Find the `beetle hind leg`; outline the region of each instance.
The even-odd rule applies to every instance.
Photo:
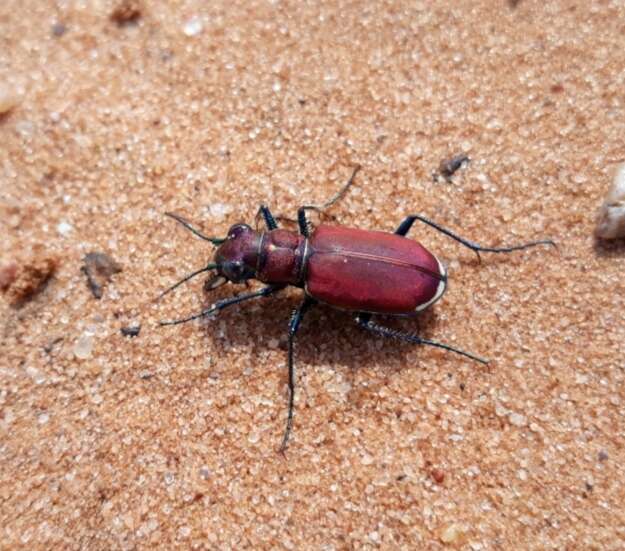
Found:
[[[411,215],[406,217],[398,227],[394,233],[401,236],[405,236],[411,228],[413,224],[417,220],[431,227],[453,239],[476,253],[477,256],[481,261],[480,252],[508,253],[517,250],[521,250],[539,245],[550,245],[556,247],[556,243],[549,239],[536,241],[507,247],[487,247],[483,246],[464,238],[421,215]]]
[[[359,313],[355,319],[357,324],[366,329],[380,336],[401,340],[415,344],[432,346],[456,353],[483,364],[487,364],[488,360],[484,359],[472,354],[443,343],[422,338],[415,334],[411,333],[403,332],[380,325],[371,320],[372,315],[368,313]]]

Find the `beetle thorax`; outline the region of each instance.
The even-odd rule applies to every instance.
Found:
[[[283,283],[301,286],[304,273],[306,246],[307,241],[304,237],[291,231],[277,229],[262,234],[260,243],[256,276],[259,280],[269,283]]]

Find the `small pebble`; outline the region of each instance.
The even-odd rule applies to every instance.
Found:
[[[103,289],[105,285],[111,278],[111,276],[122,271],[121,266],[110,257],[104,253],[97,252],[87,253],[83,259],[84,264],[81,270],[87,277],[87,285],[95,298],[100,299],[103,295]]]
[[[185,22],[183,27],[183,31],[185,35],[190,37],[195,36],[201,33],[203,29],[203,25],[201,20],[198,16],[194,16]]]
[[[59,234],[63,236],[67,236],[73,229],[72,225],[67,222],[63,221],[57,225],[57,230]]]
[[[440,484],[444,482],[445,476],[445,472],[442,470],[438,468],[433,468],[430,474],[433,480],[438,484]]]
[[[118,25],[123,26],[136,23],[141,16],[142,10],[142,6],[140,0],[120,0],[117,5],[111,13],[110,19]]]
[[[52,25],[52,35],[57,38],[62,36],[67,32],[67,28],[64,24],[60,22],[57,22]]]
[[[6,84],[0,83],[0,115],[7,113],[16,107],[20,102],[20,97],[18,93],[12,88]]]
[[[465,528],[461,524],[453,523],[443,527],[440,533],[440,540],[444,543],[449,544],[460,543],[464,538],[466,534]]]
[[[513,412],[509,414],[509,420],[511,424],[518,427],[522,427],[526,425],[527,421],[526,417],[518,413]]]
[[[90,333],[86,333],[80,336],[73,347],[73,352],[76,358],[81,359],[87,359],[91,356],[93,348],[93,337]]]
[[[134,325],[130,326],[122,327],[121,330],[122,335],[129,337],[134,337],[138,336],[140,332],[141,326],[139,323],[138,325]]]
[[[607,194],[599,212],[595,234],[598,238],[605,239],[616,239],[625,237],[625,162],[617,167],[612,185]]]

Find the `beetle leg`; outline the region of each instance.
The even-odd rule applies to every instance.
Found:
[[[312,227],[311,223],[307,220],[306,215],[306,210],[317,210],[317,207],[311,206],[303,206],[298,209],[297,216],[298,225],[301,236],[302,235],[305,237],[309,237],[311,228]]]
[[[360,171],[361,167],[360,165],[356,165],[348,181],[332,198],[321,205],[307,205],[303,206],[298,209],[298,216],[297,216],[300,234],[308,238],[310,234],[311,225],[306,218],[306,210],[314,210],[321,214],[326,209],[330,207],[340,199],[342,198],[354,181],[356,174]]]
[[[489,361],[472,354],[442,343],[420,338],[418,335],[399,331],[383,326],[377,324],[371,320],[371,314],[367,313],[361,313],[356,316],[356,322],[362,327],[376,334],[389,338],[394,338],[415,344],[422,345],[427,345],[436,347],[462,355],[466,357],[484,364]]]
[[[277,229],[278,225],[274,217],[266,205],[261,205],[257,213],[256,217],[256,221],[258,221],[259,216],[262,216],[265,223],[269,231]]]
[[[269,285],[257,291],[238,295],[230,298],[218,301],[205,310],[197,314],[185,318],[174,320],[168,320],[159,322],[160,326],[169,325],[176,325],[211,315],[233,305],[255,298],[268,296],[284,288],[286,285]]]
[[[289,397],[287,422],[280,450],[281,454],[285,452],[290,434],[292,429],[294,405],[295,387],[295,376],[293,356],[294,339],[304,315],[312,305],[317,302],[313,299],[307,296],[297,309],[293,311],[289,324],[288,337],[288,381]]]
[[[551,245],[556,247],[556,244],[551,240],[540,240],[518,245],[514,245],[509,247],[485,247],[461,237],[453,232],[443,227],[423,216],[419,215],[410,215],[404,219],[394,233],[398,235],[405,236],[416,220],[420,221],[457,241],[475,252],[480,260],[480,251],[485,252],[505,253],[528,248],[538,245]]]

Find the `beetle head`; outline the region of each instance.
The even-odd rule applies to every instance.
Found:
[[[218,274],[223,277],[235,283],[241,282],[255,277],[260,237],[259,234],[246,224],[239,223],[234,225],[229,229],[227,238],[218,248],[215,253],[215,261],[217,265]]]

